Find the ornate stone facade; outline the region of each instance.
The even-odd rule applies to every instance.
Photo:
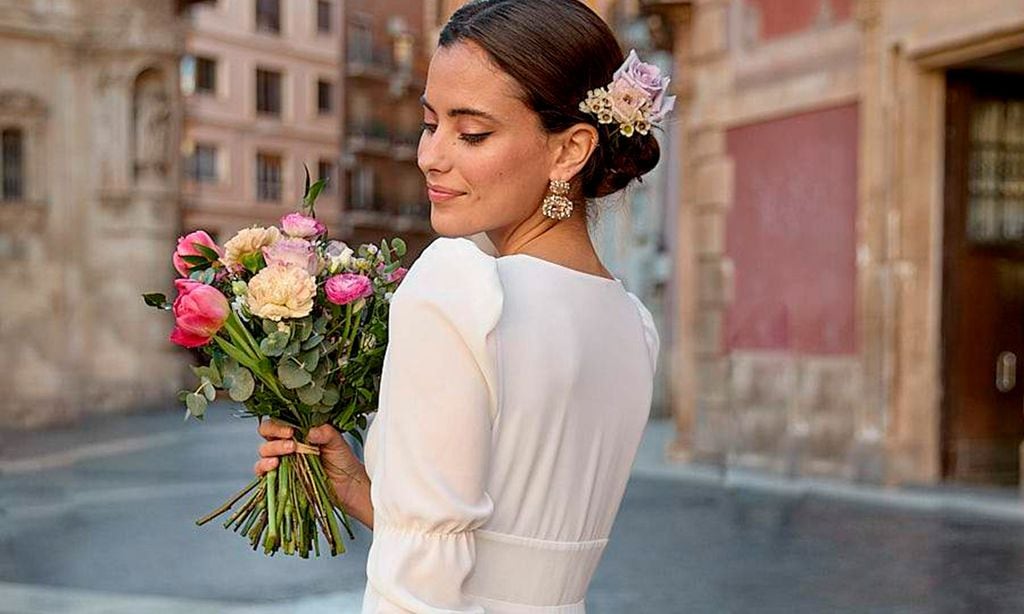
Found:
[[[757,467],[784,474],[821,475],[885,484],[934,483],[952,477],[942,466],[943,400],[949,381],[942,356],[965,349],[943,344],[942,325],[952,312],[943,304],[944,180],[946,86],[949,71],[965,67],[1008,72],[1017,80],[1024,71],[1024,13],[1017,1],[794,0],[791,4],[755,0],[645,0],[642,4],[672,29],[682,130],[681,189],[677,230],[682,247],[676,257],[678,333],[672,339],[673,406],[678,436],[668,452],[676,458],[732,467]],[[778,248],[761,248],[759,260],[744,259],[743,229],[771,230],[764,217],[782,215],[794,234],[809,233],[804,259],[819,258],[822,236],[842,247],[823,275],[810,278],[803,299],[840,298],[829,310],[832,322],[813,321],[807,305],[786,303],[786,283],[750,295],[751,280],[773,276],[786,261],[784,235]],[[822,153],[809,163],[787,168],[779,159],[797,158],[809,143]],[[833,325],[850,313],[852,343],[835,342]],[[757,158],[758,149],[776,142],[776,158]],[[772,131],[786,122],[789,141],[773,141]],[[748,204],[767,191],[776,197],[751,209]],[[830,174],[831,193],[820,189],[820,172]],[[803,212],[791,205],[803,201],[816,206]],[[771,306],[790,307],[776,320]],[[760,130],[755,139],[743,139],[749,130]],[[853,207],[833,207],[849,198]]]
[[[39,3],[0,0],[0,55],[5,61],[0,86],[0,127],[22,137],[7,153],[21,162],[5,170],[17,187],[0,200],[0,302],[0,390],[0,415],[5,425],[33,425],[70,419],[84,414],[140,407],[172,398],[181,383],[184,359],[165,341],[169,323],[145,308],[138,295],[147,290],[168,290],[172,279],[167,257],[179,229],[177,142],[180,113],[177,83],[178,59],[184,43],[177,3],[170,0],[85,0]]]

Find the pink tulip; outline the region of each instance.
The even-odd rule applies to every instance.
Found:
[[[358,299],[367,297],[373,294],[372,282],[366,275],[344,273],[328,278],[324,285],[325,294],[330,302],[339,305],[345,305]]]
[[[284,233],[293,238],[310,238],[322,234],[326,231],[326,227],[320,222],[314,218],[303,215],[299,213],[291,213],[284,216],[281,220],[281,225]]]
[[[223,255],[222,250],[205,231],[199,230],[179,238],[176,249],[172,257],[173,266],[181,276],[188,277],[192,266],[183,260],[182,256],[200,256],[202,255],[193,244],[197,243],[207,247],[216,251],[219,255]]]
[[[187,348],[192,348],[206,345],[210,340],[224,325],[230,314],[230,307],[226,297],[214,287],[187,279],[177,279],[174,284],[179,293],[171,308],[175,318],[175,327],[170,336],[170,341]]]

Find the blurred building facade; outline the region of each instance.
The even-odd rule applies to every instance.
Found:
[[[797,475],[821,475],[888,484],[955,482],[1015,486],[1021,479],[1020,443],[1024,435],[1019,359],[1024,341],[1024,6],[1017,0],[795,0],[783,3],[764,0],[645,0],[642,4],[671,30],[681,122],[680,197],[677,219],[677,330],[673,343],[673,409],[678,435],[670,451],[676,458]]]
[[[317,214],[338,234],[345,192],[341,173],[344,109],[343,69],[344,2],[337,0],[290,2],[282,0],[209,0],[191,8],[186,54],[181,65],[181,82],[186,105],[185,128],[182,149],[184,180],[184,228],[204,228],[222,242],[246,225],[277,223],[282,215],[297,209],[303,194],[306,168],[312,179],[327,178],[328,186],[318,199]]]
[[[0,276],[5,289],[0,300],[0,384],[5,392],[0,405],[0,415],[7,426],[40,424],[72,418],[86,412],[114,410],[171,398],[180,381],[181,362],[166,340],[167,324],[141,305],[140,292],[169,286],[168,250],[179,230],[180,213],[177,150],[181,111],[176,71],[185,37],[178,11],[189,2],[146,0],[36,2],[0,1],[0,56],[6,61],[0,84]]]
[[[426,196],[425,183],[416,161],[422,114],[419,98],[423,92],[427,65],[435,42],[427,36],[431,29],[424,1],[386,0],[349,0],[345,3],[344,110],[345,132],[343,173],[348,196],[345,202],[345,236],[354,243],[379,242],[382,237],[400,235],[407,241],[411,255],[418,254],[434,235],[430,222],[430,204]]]

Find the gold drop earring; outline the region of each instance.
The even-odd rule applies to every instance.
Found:
[[[573,208],[573,202],[566,196],[570,193],[571,186],[570,182],[552,179],[549,184],[549,189],[548,193],[543,200],[542,213],[546,216],[553,219],[560,220],[566,219],[571,215]]]

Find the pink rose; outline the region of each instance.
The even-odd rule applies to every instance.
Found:
[[[187,348],[192,348],[206,345],[210,340],[223,326],[230,314],[230,307],[226,297],[214,287],[187,279],[177,279],[174,284],[179,293],[171,308],[175,318],[175,327],[170,336],[170,341]]]
[[[369,277],[359,274],[344,273],[333,276],[326,280],[324,288],[328,301],[338,305],[345,305],[359,299],[373,295],[372,283]]]
[[[266,265],[278,264],[297,267],[306,270],[311,276],[316,276],[319,268],[319,259],[311,243],[298,237],[280,240],[273,244],[262,248]]]
[[[675,100],[674,96],[665,97],[670,82],[669,78],[662,75],[660,70],[657,66],[641,61],[635,51],[631,50],[623,65],[614,73],[613,84],[621,82],[628,84],[643,91],[651,102],[651,110],[648,120],[653,121],[660,121],[674,106]]]
[[[648,101],[647,95],[640,89],[635,87],[624,81],[615,81],[609,89],[609,98],[611,105],[611,111],[616,121],[623,123],[631,123],[641,119],[640,111]]]
[[[291,237],[298,238],[310,238],[322,234],[326,231],[326,227],[320,222],[314,218],[303,215],[299,213],[291,213],[284,216],[281,220],[281,225],[284,233]]]
[[[188,277],[192,267],[181,256],[201,256],[202,254],[198,251],[194,245],[196,243],[212,249],[222,256],[223,253],[221,249],[205,231],[199,230],[179,238],[176,249],[172,257],[173,266],[181,276]]]
[[[398,268],[384,279],[387,283],[391,283],[399,281],[403,278],[407,272],[407,268],[403,267]],[[377,268],[378,275],[383,275],[383,270],[385,267],[384,263],[380,263]]]

